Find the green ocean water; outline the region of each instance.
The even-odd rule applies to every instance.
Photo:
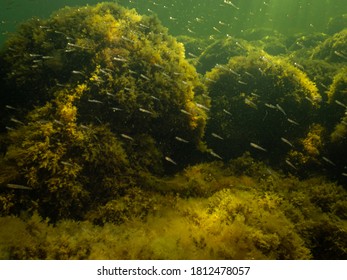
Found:
[[[262,0],[197,0],[115,1],[118,5],[98,1],[0,0],[0,117],[0,259],[342,259],[347,260],[347,0],[326,1]]]
[[[231,1],[215,0],[177,0],[173,1],[169,0],[146,1],[142,0],[120,0],[115,2],[130,8],[135,8],[140,14],[157,14],[164,26],[168,27],[173,35],[195,34],[205,36],[218,33],[213,27],[226,34],[234,35],[242,33],[245,29],[258,28],[267,28],[276,30],[287,35],[300,32],[326,32],[329,20],[347,13],[347,6],[344,0],[318,0],[314,1],[282,0],[235,0]],[[70,1],[64,0],[60,1],[38,0],[1,0],[0,21],[1,34],[0,41],[4,41],[8,33],[14,31],[17,24],[32,17],[47,17],[54,11],[65,6],[92,5],[103,1],[86,1],[80,0]]]

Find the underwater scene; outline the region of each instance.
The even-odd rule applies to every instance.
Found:
[[[341,260],[347,260],[347,6],[345,0],[158,0],[154,1],[128,0],[108,2],[91,1],[1,0],[0,29],[0,259],[136,259]]]

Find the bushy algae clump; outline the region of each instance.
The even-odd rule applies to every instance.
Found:
[[[32,20],[22,25],[17,33],[10,38],[5,49],[1,54],[5,67],[4,89],[2,96],[2,105],[8,105],[23,110],[31,110],[35,104],[41,106],[53,98],[61,88],[72,90],[81,84],[87,88],[76,104],[78,111],[77,123],[109,124],[111,130],[129,140],[148,136],[152,137],[160,151],[166,156],[178,159],[180,150],[184,154],[196,147],[202,147],[201,139],[204,129],[206,116],[205,111],[197,106],[196,102],[204,106],[209,106],[202,96],[205,90],[194,69],[185,59],[183,45],[170,36],[155,17],[140,16],[133,10],[128,10],[111,3],[103,3],[95,6],[88,6],[80,8],[66,8],[59,11],[46,20]],[[175,137],[184,138],[189,144],[182,147]],[[12,112],[6,116],[8,120]]]
[[[146,172],[161,173],[166,166],[174,169],[189,162],[191,154],[204,149],[203,136],[209,100],[205,98],[205,87],[200,81],[194,68],[186,61],[183,45],[177,42],[158,21],[155,17],[141,16],[135,12],[111,3],[101,3],[95,6],[61,9],[46,20],[33,19],[21,25],[18,31],[10,38],[0,56],[3,63],[1,83],[4,89],[1,93],[2,117],[2,130],[9,131],[0,146],[6,153],[1,162],[3,172],[0,183],[9,193],[8,187],[17,188],[15,198],[8,193],[3,200],[7,214],[12,206],[14,212],[18,212],[20,201],[27,206],[22,209],[38,210],[41,215],[54,219],[67,218],[82,218],[86,212],[124,194],[124,184],[129,188],[133,185],[134,177],[145,177]]]
[[[221,158],[228,159],[241,155],[244,151],[252,149],[258,155],[262,155],[274,163],[296,145],[296,141],[308,128],[318,110],[321,97],[316,86],[307,76],[304,72],[280,58],[271,56],[263,52],[256,52],[247,56],[239,56],[231,58],[227,64],[217,66],[205,75],[211,99],[210,119],[206,131],[206,138],[209,145]]]

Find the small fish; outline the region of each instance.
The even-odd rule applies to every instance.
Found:
[[[223,158],[212,150],[209,152],[213,157],[220,159],[221,160],[223,160]]]
[[[139,108],[139,111],[143,113],[150,114],[154,114],[152,112],[143,108]]]
[[[61,165],[62,163],[63,165],[72,167],[75,166],[71,163],[65,161],[61,161]]]
[[[160,99],[152,95],[150,96],[153,100],[160,101]]]
[[[126,41],[129,42],[134,43],[134,41],[122,35],[121,38]]]
[[[83,71],[73,70],[72,73],[73,74],[85,76],[85,73]]]
[[[187,111],[183,109],[179,110],[184,114],[191,116],[192,114]]]
[[[140,77],[148,81],[151,79],[143,74],[140,74]]]
[[[187,143],[189,143],[189,141],[177,136],[176,135],[175,139],[180,142]]]
[[[276,108],[282,113],[286,116],[287,115],[283,108],[278,104],[276,104]]]
[[[125,62],[128,60],[123,57],[119,56],[115,56],[113,59],[113,60],[121,62]]]
[[[213,29],[219,33],[221,33],[221,31],[217,28],[213,26]]]
[[[293,147],[293,145],[290,141],[283,137],[281,137],[281,140],[285,143],[291,147]]]
[[[336,166],[336,164],[329,159],[325,157],[322,157],[323,160],[333,166]]]
[[[287,121],[292,124],[297,125],[299,125],[299,123],[289,118],[287,118]]]
[[[116,97],[116,95],[109,92],[106,92],[106,95],[113,97]]]
[[[111,107],[111,110],[114,112],[118,111],[122,111],[122,109],[117,107]]]
[[[256,144],[251,142],[250,145],[250,146],[254,148],[262,151],[266,152],[268,151],[264,148]]]
[[[36,57],[34,58],[41,57],[43,56],[39,54],[29,54],[30,57]]]
[[[70,47],[72,47],[84,49],[85,47],[75,44],[69,42],[66,44]]]
[[[205,80],[211,82],[215,83],[216,81],[207,77],[205,77]]]
[[[199,103],[195,103],[197,107],[202,109],[206,111],[207,111],[211,110],[207,107]]]
[[[243,80],[238,80],[239,85],[240,84],[247,85],[247,83],[242,81]]]
[[[255,93],[251,92],[250,94],[255,97],[260,98],[261,96]]]
[[[88,102],[92,103],[103,104],[103,102],[95,99],[88,99]]]
[[[234,43],[240,48],[244,50],[247,50],[238,42]]]
[[[164,69],[165,68],[161,65],[156,63],[154,63],[154,67],[155,66],[160,69]]]
[[[123,136],[123,138],[131,141],[135,141],[133,140],[135,139],[130,136],[125,134],[120,134],[122,138]]]
[[[239,10],[239,7],[238,7],[230,1],[228,0],[224,0],[224,3],[229,5],[238,10]]]
[[[228,110],[224,109],[223,108],[223,112],[231,116],[232,115]]]
[[[263,70],[259,67],[258,69],[262,76],[265,76],[265,74],[264,70]]]
[[[245,74],[252,78],[254,78],[254,75],[246,71],[245,70]]]
[[[174,160],[167,156],[165,156],[165,160],[175,165],[177,165],[177,164]]]
[[[11,118],[10,121],[11,121],[18,124],[24,125],[24,123],[14,118]]]
[[[304,69],[305,68],[301,65],[295,62],[294,61],[294,66],[295,66],[301,70],[303,71]]]
[[[347,59],[347,56],[340,52],[336,51],[334,51],[335,54],[340,57],[344,59]]]
[[[188,52],[188,55],[194,58],[198,58],[198,56],[190,52]]]
[[[139,23],[139,26],[146,29],[149,29],[150,27],[141,23]]]
[[[343,172],[345,173],[341,173],[341,175],[347,177],[347,173]]]
[[[347,106],[345,104],[338,100],[335,100],[335,103],[345,108],[346,110],[347,108]]]
[[[257,106],[254,102],[247,98],[244,99],[245,104],[255,109],[257,109]]]
[[[314,104],[314,102],[310,97],[306,96],[305,95],[305,99],[309,101],[310,103]]]
[[[298,169],[288,160],[285,160],[285,163],[292,168],[296,170]]]
[[[6,110],[7,109],[14,110],[18,110],[18,109],[14,107],[9,105],[5,105]]]
[[[219,135],[215,133],[211,133],[212,136],[218,139],[223,140],[225,139]]]
[[[269,103],[265,103],[264,105],[269,108],[272,109],[276,109],[277,111],[277,107],[274,105]]]
[[[32,188],[27,186],[16,184],[7,184],[6,187],[8,188],[15,189],[28,190],[32,190]]]

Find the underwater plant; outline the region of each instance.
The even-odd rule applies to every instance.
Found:
[[[266,157],[270,162],[278,164],[278,160],[283,160],[284,155],[295,145],[298,138],[305,134],[319,107],[321,98],[317,88],[304,72],[280,58],[271,56],[263,52],[254,52],[246,56],[232,57],[226,65],[218,65],[205,75],[206,81],[211,99],[210,119],[206,129],[206,140],[209,146],[222,158],[226,160],[242,155],[246,151],[252,151],[253,155]]]
[[[312,54],[312,58],[315,59],[321,59],[329,62],[338,63],[346,63],[347,59],[347,27],[339,32],[328,38],[321,44],[317,46],[314,50]]]
[[[247,42],[247,41],[243,39],[239,39],[229,36],[225,39],[214,40],[213,43],[206,47],[203,52],[199,55],[198,60],[196,67],[198,72],[204,74],[209,71],[214,67],[219,64],[225,64],[229,61],[230,57],[245,55],[251,50],[255,48]]]
[[[132,187],[137,177],[142,183],[149,172],[161,175],[164,169],[173,170],[179,169],[191,161],[191,154],[198,154],[206,148],[202,140],[209,106],[205,88],[194,68],[186,59],[183,45],[175,40],[155,17],[141,16],[133,10],[128,10],[114,3],[100,3],[96,5],[76,8],[66,7],[56,12],[48,19],[32,19],[21,25],[17,33],[13,34],[0,54],[4,66],[1,71],[4,75],[1,83],[5,90],[1,92],[1,105],[6,109],[1,111],[4,140],[0,143],[5,155],[1,162],[4,167],[0,182],[3,192],[3,214],[8,213],[10,207],[15,214],[20,211],[19,202],[15,207],[10,204],[20,200],[7,194],[9,184],[23,186],[18,195],[27,199],[27,206],[23,208],[31,212],[36,210],[44,217],[48,217],[54,221],[64,218],[82,219],[86,212],[106,204],[124,194],[126,189]]]
[[[100,3],[95,6],[88,6],[77,8],[65,8],[56,12],[48,19],[34,19],[22,24],[17,32],[8,41],[0,56],[4,64],[2,85],[5,90],[1,92],[1,105],[7,108],[4,112],[2,125],[11,127],[11,115],[16,114],[20,119],[35,106],[42,106],[56,96],[60,90],[66,88],[72,89],[84,84],[87,88],[75,105],[78,111],[77,123],[92,124],[108,124],[112,132],[128,143],[140,141],[142,137],[151,137],[155,147],[162,155],[161,162],[165,161],[165,157],[176,159],[191,152],[204,148],[202,141],[206,119],[206,109],[210,104],[203,98],[206,89],[199,79],[194,67],[185,59],[185,52],[182,43],[177,42],[159,22],[155,16],[141,16],[133,10],[129,10],[112,3]],[[178,142],[177,137],[187,142]]]

